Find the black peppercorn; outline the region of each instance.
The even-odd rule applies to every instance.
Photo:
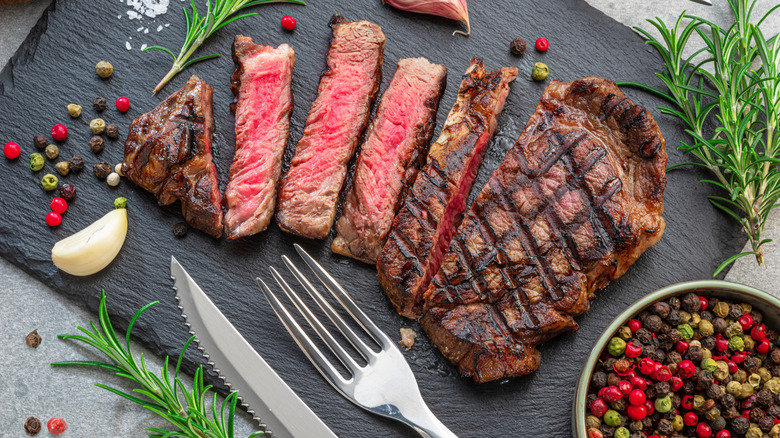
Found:
[[[669,435],[673,433],[674,431],[671,421],[665,419],[661,419],[658,423],[657,430],[663,435]]]
[[[25,422],[24,425],[25,430],[29,435],[34,436],[38,434],[41,430],[41,421],[34,417],[28,417]]]
[[[767,412],[768,416],[775,418],[780,418],[780,405],[772,405],[767,408]]]
[[[93,101],[93,107],[96,111],[101,112],[105,110],[107,106],[107,102],[105,98],[101,97],[96,97]]]
[[[186,223],[184,222],[179,222],[177,223],[176,223],[171,226],[173,233],[177,238],[180,238],[185,237],[188,231],[188,227]]]
[[[776,364],[780,364],[780,349],[776,348],[770,352],[769,357],[772,362]]]
[[[744,312],[742,307],[737,304],[732,304],[728,315],[728,318],[736,321],[737,320],[741,317]]]
[[[711,351],[715,348],[716,344],[716,339],[712,336],[707,336],[703,338],[700,341],[702,348],[705,348]]]
[[[602,433],[603,438],[614,438],[614,433],[616,428],[602,424],[602,425],[600,429]]]
[[[719,385],[713,384],[707,388],[706,393],[707,397],[714,400],[719,400],[723,395],[723,391],[722,389]]]
[[[59,186],[59,192],[60,196],[67,201],[71,201],[75,198],[76,194],[76,187],[72,184],[66,183]]]
[[[102,137],[98,136],[94,136],[90,139],[89,144],[90,148],[95,154],[102,152],[104,148],[104,141]]]
[[[607,382],[607,376],[605,372],[598,371],[593,374],[591,381],[592,388],[597,391],[602,388],[606,386]]]
[[[671,309],[669,305],[665,302],[660,301],[655,303],[652,307],[652,313],[653,313],[661,318],[666,318],[669,314]]]
[[[698,312],[701,308],[701,303],[698,296],[692,292],[686,294],[682,297],[681,304],[682,309],[689,313]]]
[[[651,315],[646,318],[645,326],[649,331],[654,333],[660,331],[662,324],[661,318],[656,315]]]
[[[764,417],[757,421],[757,422],[760,429],[764,432],[768,432],[773,428],[774,424],[774,420],[768,417]]]
[[[715,315],[710,311],[708,310],[704,310],[706,311],[702,311],[699,313],[702,320],[710,321],[710,322],[714,319]]]
[[[671,308],[675,310],[679,310],[681,305],[680,299],[676,297],[672,297],[667,300],[667,302]]]
[[[638,340],[639,340],[641,344],[646,345],[651,343],[652,336],[649,330],[643,327],[638,330],[637,331],[635,335]]]
[[[683,393],[687,395],[691,395],[694,393],[695,389],[695,383],[691,380],[686,380],[683,385],[682,389]]]
[[[41,337],[38,333],[36,328],[36,330],[34,330],[26,336],[26,343],[29,347],[33,348],[37,348],[40,345],[41,341]]]
[[[624,411],[626,408],[626,398],[622,398],[610,404],[610,407],[614,410],[620,412]]]
[[[682,359],[681,355],[676,351],[671,351],[667,354],[666,358],[666,362],[670,364],[675,364],[679,363]]]
[[[675,326],[679,325],[682,321],[681,319],[681,315],[679,311],[675,309],[670,309],[670,311],[665,320],[669,325]]]
[[[699,362],[703,359],[703,354],[700,347],[696,345],[690,345],[687,354],[690,359],[691,360],[695,362]]]
[[[79,155],[73,155],[71,159],[69,160],[70,170],[76,172],[80,172],[84,167],[84,159]]]
[[[757,408],[752,408],[749,413],[750,421],[753,422],[757,423],[760,419],[767,417],[766,416],[765,412],[760,408],[755,407]]]
[[[764,388],[757,393],[756,397],[756,401],[759,405],[766,406],[767,406],[772,402],[773,396],[772,394],[768,389]]]
[[[47,147],[49,143],[47,139],[41,134],[38,134],[34,136],[33,141],[34,146],[39,150],[43,150]]]
[[[731,430],[738,435],[744,435],[747,431],[750,426],[749,420],[745,417],[737,416],[731,420]]]
[[[711,426],[714,431],[719,431],[726,428],[726,419],[722,416],[717,417],[712,423],[711,421]]]
[[[114,139],[120,138],[119,137],[119,129],[117,125],[112,123],[113,124],[108,124],[105,129],[106,134],[109,138]]]
[[[773,377],[780,377],[780,365],[776,365],[771,368],[770,371]]]
[[[654,386],[654,387],[657,397],[664,397],[669,394],[671,388],[668,382],[657,382]]]
[[[107,162],[103,161],[94,165],[93,169],[94,175],[100,179],[105,179],[112,171],[111,166]]]
[[[656,362],[662,363],[665,361],[666,355],[666,354],[663,349],[657,349],[652,356],[652,360]]]
[[[734,406],[731,406],[722,411],[721,415],[728,420],[732,420],[737,417],[741,415],[740,414]]]
[[[712,323],[714,331],[717,333],[721,333],[725,332],[725,331],[728,326],[728,324],[725,319],[718,317],[714,319],[713,319]]]
[[[748,356],[744,361],[742,365],[745,370],[750,374],[757,372],[760,365],[758,359],[752,356]]]
[[[720,401],[721,405],[722,405],[726,408],[732,408],[736,406],[736,399],[732,394],[726,393],[721,397]]]
[[[763,321],[763,317],[762,313],[754,309],[752,310],[751,310],[750,314],[753,320],[754,325],[758,326],[759,324],[760,326]]]
[[[527,47],[526,42],[520,38],[516,38],[510,42],[510,51],[515,55],[519,56],[523,55]]]

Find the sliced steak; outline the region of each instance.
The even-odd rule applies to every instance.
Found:
[[[649,112],[626,97],[613,82],[598,78],[585,78],[569,82],[552,81],[541,97],[540,103],[517,141],[469,209],[424,297],[426,312],[420,323],[441,352],[459,367],[460,372],[478,382],[531,373],[539,367],[540,355],[536,346],[562,332],[579,328],[573,317],[587,311],[595,291],[623,274],[645,250],[661,239],[665,224],[662,215],[667,157],[661,132]]]
[[[497,127],[497,120],[504,107],[505,100],[510,90],[509,85],[517,75],[517,68],[505,68],[487,73],[480,58],[474,58],[462,79],[456,102],[449,114],[439,137],[430,149],[426,164],[419,173],[393,223],[377,265],[380,282],[399,313],[405,316],[416,318],[421,315],[423,295],[432,277],[438,270],[443,252],[448,247],[453,232],[466,208],[466,201],[488,145]]]
[[[347,194],[341,215],[336,226],[337,234],[331,246],[334,252],[356,258],[370,264],[375,264],[384,244],[388,232],[409,185],[413,182],[424,162],[433,132],[439,100],[445,88],[447,71],[445,66],[431,63],[424,58],[399,59],[397,70],[383,95],[375,116],[369,128],[358,159],[352,186]]]
[[[345,180],[348,162],[354,154],[359,138],[367,123],[381,80],[381,71],[385,38],[380,27],[367,21],[350,22],[337,15],[331,20],[332,40],[327,56],[327,69],[320,80],[317,97],[310,108],[302,136],[296,147],[289,171],[282,179],[279,195],[278,224],[282,230],[309,238],[326,238],[334,221],[339,194]]]
[[[285,43],[276,48],[255,44],[251,38],[239,35],[234,40],[232,52],[236,67],[232,78],[231,89],[237,100],[230,108],[235,114],[236,149],[229,175],[229,182],[225,191],[225,201],[227,208],[224,220],[227,237],[233,239],[258,233],[266,229],[274,213],[278,183],[282,169],[282,161],[290,130],[289,122],[293,107],[293,99],[291,83],[295,56],[293,48]]]
[[[160,205],[168,205],[180,199],[185,220],[193,227],[216,237],[222,235],[222,200],[211,152],[213,126],[212,101],[213,89],[194,74],[186,84],[151,111],[137,118],[132,122],[124,149],[123,174],[139,186],[155,194]]]

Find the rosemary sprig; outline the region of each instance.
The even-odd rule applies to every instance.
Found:
[[[660,33],[660,40],[644,30],[637,28],[662,57],[665,69],[655,74],[664,84],[666,91],[631,82],[624,83],[658,95],[673,105],[658,108],[663,113],[677,117],[685,123],[690,143],[681,142],[677,149],[696,157],[698,161],[672,166],[694,165],[708,168],[715,178],[702,180],[723,189],[725,196],[710,196],[709,200],[716,207],[740,223],[751,244],[751,250],[730,256],[715,270],[716,275],[740,257],[753,254],[761,267],[764,263],[762,246],[772,240],[761,237],[769,212],[777,206],[780,198],[780,133],[777,126],[780,113],[780,38],[776,35],[766,39],[760,26],[780,5],[773,7],[755,23],[750,19],[757,0],[728,0],[734,15],[734,23],[725,29],[699,17],[681,14],[671,29],[659,18],[648,20]],[[684,50],[694,34],[704,43],[704,47],[687,58],[682,57]],[[716,124],[713,130],[705,123],[715,116]]]
[[[173,59],[173,65],[153,91],[154,95],[158,92],[177,74],[185,68],[194,63],[219,56],[219,54],[204,55],[193,59],[189,59],[208,37],[223,27],[240,19],[257,15],[257,13],[245,13],[238,15],[233,15],[246,8],[262,4],[284,2],[306,5],[304,1],[300,0],[206,0],[206,15],[201,15],[196,8],[195,0],[191,0],[191,13],[183,6],[187,27],[185,40],[177,57],[170,49],[157,45],[148,47],[143,51],[155,49],[169,54]]]
[[[70,339],[82,342],[95,348],[108,357],[113,364],[94,361],[70,361],[53,363],[54,366],[70,366],[74,365],[95,367],[108,370],[141,386],[132,390],[135,395],[126,393],[121,390],[99,383],[95,385],[133,402],[158,415],[173,426],[173,431],[152,427],[147,428],[149,437],[220,438],[234,438],[234,418],[238,394],[235,390],[227,396],[219,410],[216,392],[211,399],[211,414],[209,418],[206,398],[212,386],[204,386],[202,365],[198,367],[194,374],[193,390],[188,390],[178,376],[184,352],[195,337],[190,338],[181,351],[172,376],[169,371],[169,362],[166,356],[160,377],[148,371],[142,353],[137,360],[130,350],[130,338],[132,329],[137,319],[147,310],[159,302],[149,303],[137,311],[129,323],[123,347],[110,321],[106,304],[106,295],[102,291],[99,309],[99,329],[91,321],[89,329],[78,327],[86,336],[78,335],[58,335],[62,339]],[[256,437],[263,434],[263,432],[254,432],[248,438]]]

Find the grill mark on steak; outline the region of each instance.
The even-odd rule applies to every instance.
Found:
[[[298,143],[287,174],[283,176],[279,189],[277,219],[278,224],[283,231],[309,238],[321,239],[327,237],[335,218],[339,194],[346,178],[347,166],[356,149],[358,140],[366,125],[380,84],[385,36],[380,27],[367,21],[351,22],[335,14],[331,21],[332,38],[327,57],[327,68],[320,80],[317,97],[309,110],[302,137]]]
[[[333,252],[349,256],[374,265],[384,244],[392,222],[404,198],[409,186],[413,182],[424,162],[433,131],[439,100],[445,88],[447,69],[443,65],[433,64],[424,58],[399,59],[397,69],[387,89],[383,95],[375,116],[367,131],[357,162],[353,183],[346,196],[341,216],[336,225],[337,235],[330,246]]]
[[[420,317],[422,308],[422,295],[439,266],[443,252],[450,243],[451,237],[466,208],[466,200],[487,147],[496,129],[497,121],[509,92],[509,84],[517,75],[517,68],[504,68],[487,73],[481,58],[474,58],[463,76],[456,101],[446,120],[439,137],[430,148],[427,163],[419,173],[393,223],[388,239],[378,259],[377,266],[380,282],[399,314],[410,317]]]
[[[228,240],[255,234],[265,230],[270,222],[275,209],[278,183],[281,176],[283,157],[290,131],[289,122],[293,107],[292,78],[295,56],[293,48],[285,43],[277,48],[256,44],[248,37],[237,35],[232,46],[232,55],[236,66],[231,82],[231,90],[236,98],[230,109],[235,113],[235,128],[236,140],[234,157],[230,168],[229,179],[224,198],[227,209],[224,219],[224,225]]]
[[[425,313],[420,323],[442,353],[457,365],[462,374],[480,382],[530,373],[539,367],[539,353],[536,346],[562,332],[579,327],[573,317],[586,311],[595,291],[618,277],[647,249],[663,235],[663,191],[665,187],[666,154],[660,130],[644,108],[631,102],[611,81],[592,77],[570,82],[551,81],[522,134],[466,214],[434,279],[425,293]]]
[[[185,220],[193,227],[219,238],[222,232],[222,197],[219,190],[216,169],[212,161],[211,146],[213,127],[212,102],[213,89],[197,76],[192,76],[186,84],[151,111],[137,118],[132,122],[124,148],[123,174],[136,184],[155,195],[160,205],[168,205],[180,199]]]

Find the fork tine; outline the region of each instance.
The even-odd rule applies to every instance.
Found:
[[[337,390],[342,391],[337,384],[347,384],[349,381],[342,376],[325,357],[322,353],[298,324],[286,308],[262,279],[258,277],[256,280],[262,292],[276,314],[296,343],[317,369]]]
[[[371,356],[375,355],[374,351],[364,343],[362,339],[350,328],[339,314],[314,286],[310,283],[308,279],[292,262],[288,257],[282,256],[283,262],[313,299],[331,321],[348,340],[357,351],[368,361]]]
[[[352,374],[360,367],[350,355],[344,349],[341,345],[322,324],[319,320],[297,294],[283,278],[275,268],[271,267],[270,269],[273,277],[306,320],[333,353]]]
[[[389,348],[394,344],[385,333],[381,331],[367,315],[359,308],[351,297],[329,273],[300,246],[297,244],[293,244],[296,250],[310,268],[331,293],[335,296],[348,312],[363,328],[367,332],[372,336],[377,343],[384,348]]]

